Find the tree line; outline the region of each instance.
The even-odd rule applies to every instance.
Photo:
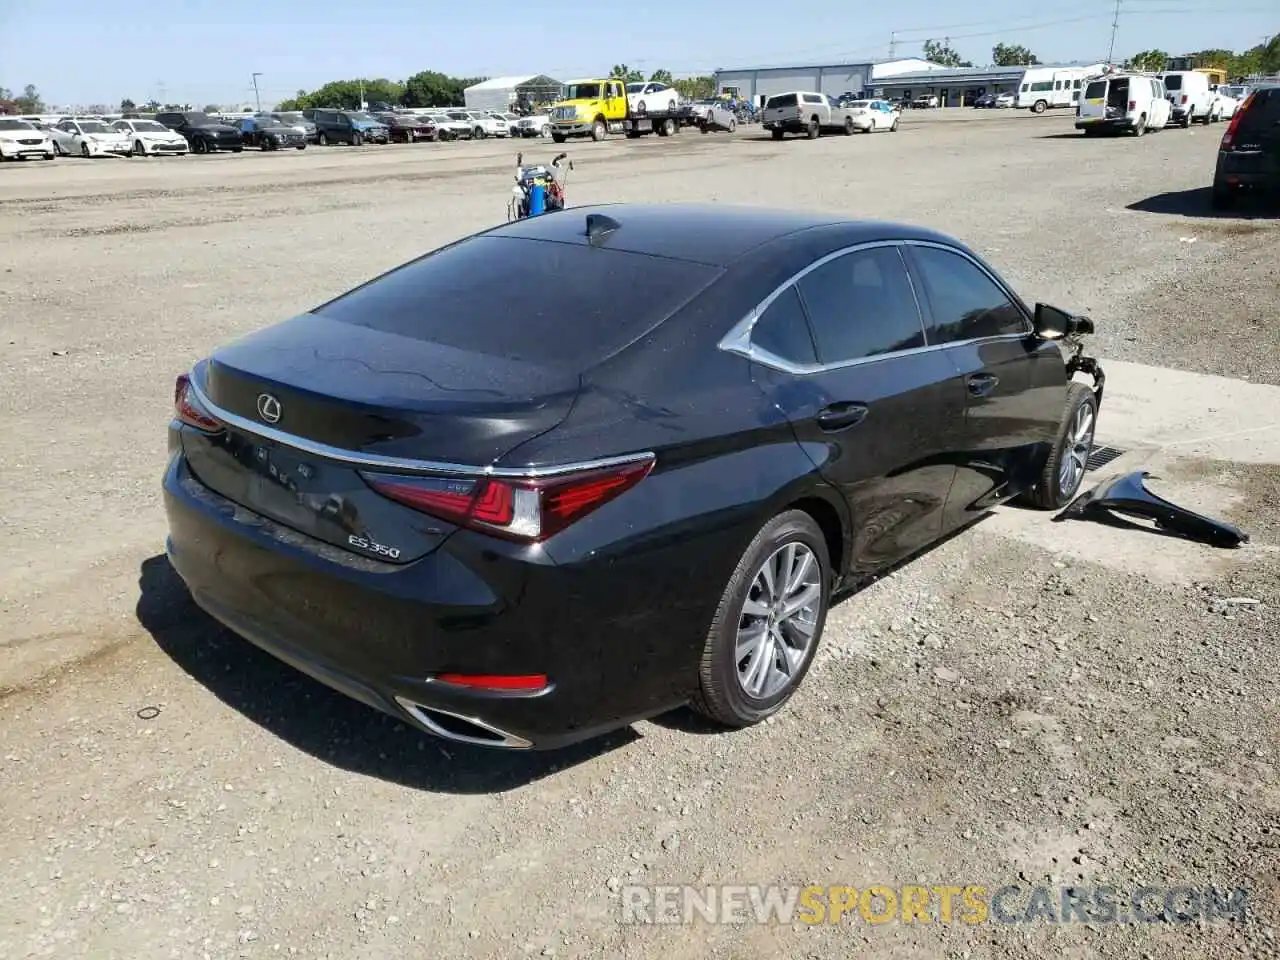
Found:
[[[312,91],[298,90],[295,96],[279,103],[279,110],[298,110],[321,107],[359,110],[361,103],[381,102],[411,108],[442,107],[461,105],[464,101],[463,93],[466,88],[487,79],[483,77],[467,78],[452,77],[435,71],[423,71],[401,82],[384,78],[332,81]],[[710,76],[674,79],[670,71],[663,69],[654,70],[649,76],[624,64],[615,64],[608,75],[632,82],[648,80],[667,83],[677,88],[685,97],[696,98],[712,96],[715,92],[715,79]]]
[[[1240,52],[1223,49],[1200,50],[1187,55],[1199,66],[1221,68],[1231,77],[1242,77],[1280,73],[1280,33],[1268,41]],[[974,63],[961,57],[947,38],[926,40],[921,47],[924,59],[949,67],[974,67]],[[996,43],[991,52],[991,64],[998,66],[1033,66],[1042,62],[1028,47],[1017,44]],[[1151,72],[1163,72],[1170,57],[1166,50],[1150,49],[1136,54],[1123,64],[1128,68]]]

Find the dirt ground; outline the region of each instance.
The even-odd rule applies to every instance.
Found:
[[[504,218],[516,150],[550,159],[552,143],[492,141],[195,158],[10,164],[0,168],[0,437],[0,516],[5,534],[0,570],[0,957],[504,957],[823,958],[1213,957],[1274,955],[1280,908],[1280,727],[1277,704],[1280,465],[1272,432],[1235,460],[1186,455],[1174,441],[1142,453],[1166,480],[1253,535],[1242,552],[1190,547],[1159,575],[1143,572],[1142,555],[1171,551],[1150,531],[1109,532],[1079,549],[1057,549],[1048,517],[998,517],[956,537],[834,608],[813,673],[785,713],[749,732],[716,733],[682,711],[559,754],[503,754],[437,742],[305,679],[216,626],[194,608],[164,558],[159,486],[174,376],[223,340],[302,311],[414,255]],[[1092,314],[1098,354],[1107,358],[1280,386],[1280,220],[1260,209],[1210,216],[1206,195],[1221,127],[1086,142],[1063,116],[955,114],[945,118],[906,116],[900,133],[775,144],[749,132],[571,145],[570,202],[691,199],[808,207],[929,224],[974,244],[1025,294]],[[884,923],[640,925],[618,922],[628,884],[940,885],[981,885],[1248,888],[1252,915],[1245,923]]]

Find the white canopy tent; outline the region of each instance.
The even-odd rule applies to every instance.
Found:
[[[467,109],[491,110],[500,112],[510,110],[520,94],[524,94],[536,101],[558,98],[560,83],[542,74],[491,78],[464,89],[464,102]]]

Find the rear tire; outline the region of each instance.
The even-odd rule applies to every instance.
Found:
[[[772,139],[776,141],[782,140],[784,135],[784,130],[775,128],[771,131]]]
[[[1041,114],[1047,110],[1047,102],[1039,99],[1031,108],[1034,113]]]
[[[815,117],[810,119],[806,132],[807,139],[816,139],[821,134],[820,125],[818,119]]]
[[[771,519],[751,541],[730,578],[709,628],[699,669],[699,687],[690,704],[695,711],[727,727],[740,728],[756,724],[780,710],[798,688],[811,665],[821,637],[830,600],[831,574],[826,538],[809,513],[791,509]],[[805,602],[790,618],[776,616],[789,603]],[[749,636],[755,626],[761,639],[752,647]],[[757,678],[765,682],[755,693],[748,691]],[[778,572],[791,583],[777,584]],[[747,613],[748,602],[761,611]],[[763,676],[750,669],[758,662]],[[778,588],[770,594],[768,583]]]
[[[1146,115],[1142,114],[1139,118],[1134,130],[1135,137],[1142,137],[1146,131]]]
[[[1042,469],[1035,487],[1021,498],[1027,505],[1044,510],[1055,510],[1066,506],[1078,493],[1085,477],[1087,461],[1092,452],[1098,409],[1094,392],[1085,384],[1073,382],[1068,384],[1063,413],[1053,447]]]
[[[847,117],[844,124],[844,134],[847,136],[852,136],[856,129],[851,118]]]

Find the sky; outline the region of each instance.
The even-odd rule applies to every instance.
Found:
[[[252,104],[255,72],[264,106],[330,80],[383,77],[400,80],[427,68],[462,77],[546,74],[560,80],[597,75],[619,62],[649,72],[663,67],[678,76],[712,73],[715,69],[800,63],[855,62],[888,57],[894,39],[896,56],[916,56],[924,39],[948,37],[962,57],[984,66],[996,42],[1025,44],[1044,62],[1098,61],[1107,58],[1116,0],[1019,4],[993,0],[873,5],[866,13],[828,0],[749,0],[691,8],[673,2],[603,4],[595,0],[557,0],[542,8],[511,0],[490,0],[477,4],[410,3],[405,0],[176,0],[119,0],[111,4],[77,0],[0,0],[0,85],[16,92],[33,83],[48,105],[118,104],[122,98],[198,104]],[[1207,48],[1248,49],[1280,29],[1278,0],[1120,0],[1115,59],[1155,47],[1174,55]],[[617,26],[615,39],[605,39],[604,30]]]

